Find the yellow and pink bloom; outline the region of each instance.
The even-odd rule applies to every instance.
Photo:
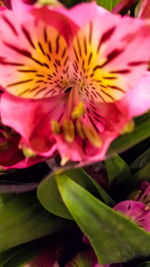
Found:
[[[14,11],[6,10],[0,12],[0,84],[4,90],[1,99],[1,116],[3,124],[12,128],[21,135],[20,148],[28,148],[36,154],[42,157],[49,157],[59,154],[62,160],[62,164],[69,160],[83,164],[103,160],[110,144],[121,132],[134,116],[141,114],[150,108],[150,74],[146,72],[150,55],[150,24],[142,20],[114,15],[94,3],[78,5],[70,10],[63,8],[52,9],[47,7],[39,8],[25,5],[20,2],[13,1],[15,7]]]

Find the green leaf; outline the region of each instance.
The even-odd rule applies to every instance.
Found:
[[[99,185],[82,169],[71,169],[62,173],[51,175],[49,176],[41,182],[37,190],[37,195],[40,202],[45,209],[54,214],[61,217],[68,219],[72,219],[72,217],[65,206],[60,195],[56,182],[56,176],[60,176],[65,174],[66,176],[71,178],[83,187],[85,188],[93,194],[100,197],[101,196],[104,201],[108,204],[112,205],[115,203],[114,202],[111,197],[107,194],[103,188]]]
[[[147,262],[144,262],[141,264],[136,267],[150,267],[150,261],[145,261]]]
[[[23,194],[14,197],[9,201],[2,207],[0,209],[0,252],[4,252],[3,251],[13,247],[44,236],[49,235],[67,227],[67,223],[66,221],[46,212],[42,207],[35,196],[31,194]]]
[[[81,168],[79,169],[71,169],[64,172],[64,174],[71,178],[72,179],[80,185],[86,189],[94,195],[101,198],[105,203],[109,205],[113,205],[115,204],[114,201],[100,185],[86,172],[82,169]]]
[[[19,267],[26,263],[34,257],[44,250],[44,247],[42,243],[42,247],[39,243],[31,243],[19,246],[4,252],[0,254],[0,266],[3,267]]]
[[[109,159],[105,160],[105,164],[109,181],[109,184],[111,184],[114,180],[118,178],[120,182],[126,180],[126,179],[131,178],[131,173],[129,167],[125,161],[118,155],[116,153],[116,155]]]
[[[110,186],[109,190],[111,194],[114,198],[115,200],[120,201],[127,197],[129,193],[130,193],[132,189],[132,185],[134,181],[133,176],[128,165],[127,164],[120,156],[116,154],[115,156],[111,158],[106,160],[105,163],[108,177]]]
[[[137,118],[135,121],[135,128],[133,132],[120,136],[113,142],[108,150],[107,155],[109,157],[113,156],[113,154],[122,152],[130,148],[138,143],[142,141],[150,136],[150,114],[148,113],[147,113],[142,116]]]
[[[149,148],[141,154],[134,162],[130,165],[131,169],[141,169],[141,168],[145,167],[146,164],[150,162],[150,148]]]
[[[48,211],[58,216],[68,219],[72,219],[72,218],[65,206],[62,200],[59,192],[57,186],[55,178],[56,178],[55,175],[51,175],[49,176],[41,182],[37,190],[37,196],[42,206]]]
[[[74,219],[83,232],[88,238],[96,253],[100,264],[104,264],[124,262],[128,261],[137,257],[141,257],[149,255],[150,247],[150,234],[145,232],[145,231],[127,218],[112,209],[93,196],[83,188],[77,184],[65,175],[60,175],[62,176],[57,178],[57,183],[63,200]]]
[[[146,166],[135,173],[134,179],[136,180],[136,184],[137,186],[140,185],[141,182],[144,181],[150,182],[150,161],[147,165],[146,163]]]
[[[80,252],[69,262],[64,266],[67,267],[89,267],[93,266],[94,259],[93,258],[93,253],[92,255],[91,251],[84,251]]]
[[[105,8],[111,11],[113,8],[114,7],[121,1],[119,0],[97,0],[97,4],[104,7]]]

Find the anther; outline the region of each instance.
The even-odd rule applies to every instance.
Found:
[[[36,153],[31,149],[25,146],[23,146],[22,151],[25,157],[27,158],[31,158],[36,156]]]
[[[62,127],[63,129],[64,139],[69,142],[73,142],[75,137],[75,133],[74,126],[73,122],[71,120],[65,119],[63,122]]]
[[[77,119],[76,122],[76,130],[79,136],[83,139],[85,138],[85,136],[83,130],[82,125],[79,119]]]
[[[60,127],[59,123],[55,120],[51,121],[51,128],[53,133],[55,134],[59,134],[60,132]]]
[[[84,104],[81,102],[79,102],[78,106],[76,106],[71,114],[72,118],[75,119],[79,118],[79,117],[83,116],[83,115],[85,112]]]
[[[102,144],[102,141],[96,131],[92,128],[88,126],[83,124],[83,130],[84,134],[89,141],[92,145],[99,148]]]
[[[134,129],[135,125],[134,120],[131,119],[124,127],[120,132],[121,136],[122,135],[126,133],[131,133]]]

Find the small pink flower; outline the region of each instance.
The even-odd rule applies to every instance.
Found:
[[[150,232],[150,210],[142,203],[138,201],[128,200],[120,202],[116,205],[115,205],[114,209],[119,212],[123,214],[132,220],[141,227],[147,231]]]
[[[150,183],[146,182],[143,182],[140,188],[138,193],[137,194],[135,198],[136,201],[139,201],[143,203],[146,207],[150,208]]]
[[[23,266],[26,267],[42,267],[40,266],[45,267],[57,267],[61,266],[57,263],[58,254],[57,256],[56,251],[53,250],[55,249],[49,248],[51,249],[46,249],[45,251],[41,253],[33,259],[28,263]]]
[[[120,133],[133,116],[143,114],[150,106],[149,82],[150,78],[149,73],[143,78],[150,55],[149,47],[150,43],[150,25],[142,20],[114,15],[93,3],[78,5],[69,11],[64,8],[51,9],[46,7],[38,8],[33,6],[25,5],[20,1],[18,5],[15,0],[13,2],[14,11],[5,11],[0,14],[0,83],[4,91],[1,104],[1,115],[3,123],[11,127],[21,135],[20,147],[28,147],[40,156],[49,157],[59,152],[63,165],[68,159],[83,164],[96,161],[103,160],[110,144]]]

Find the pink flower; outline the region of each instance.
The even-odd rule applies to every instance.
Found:
[[[24,155],[21,149],[19,149],[19,144],[21,137],[21,136],[12,129],[6,126],[4,126],[0,121],[0,168],[1,170],[5,169],[16,168],[25,168],[37,163],[43,160],[43,158],[37,155],[29,155],[30,151],[24,151]],[[26,157],[25,155],[26,153]]]
[[[143,78],[150,55],[149,47],[150,43],[150,24],[142,20],[114,15],[93,3],[79,5],[70,10],[63,8],[52,9],[46,7],[38,8],[25,5],[21,3],[14,5],[14,11],[4,11],[0,17],[0,83],[4,91],[1,104],[1,117],[4,124],[11,127],[21,135],[20,147],[28,147],[41,157],[49,157],[59,153],[62,159],[62,164],[69,160],[83,164],[104,159],[108,147],[130,121],[133,116],[143,114],[150,106],[149,82],[150,78],[149,73]]]
[[[138,193],[135,198],[136,201],[140,201],[141,202],[145,205],[146,205],[146,207],[150,208],[150,183],[146,182],[143,182]]]
[[[116,205],[115,205],[114,209],[119,212],[123,214],[132,220],[141,227],[145,229],[146,231],[150,232],[150,210],[142,203],[140,201],[126,200],[121,202]]]
[[[142,0],[142,2],[140,10],[139,17],[146,19],[149,19],[150,17],[150,1],[148,0]]]
[[[47,267],[57,267],[61,266],[57,263],[58,256],[57,253],[58,251],[56,250],[55,252],[53,248],[48,248],[50,249],[47,249],[43,252],[41,253],[33,259],[28,263],[23,266],[26,267],[42,267],[40,266]]]

